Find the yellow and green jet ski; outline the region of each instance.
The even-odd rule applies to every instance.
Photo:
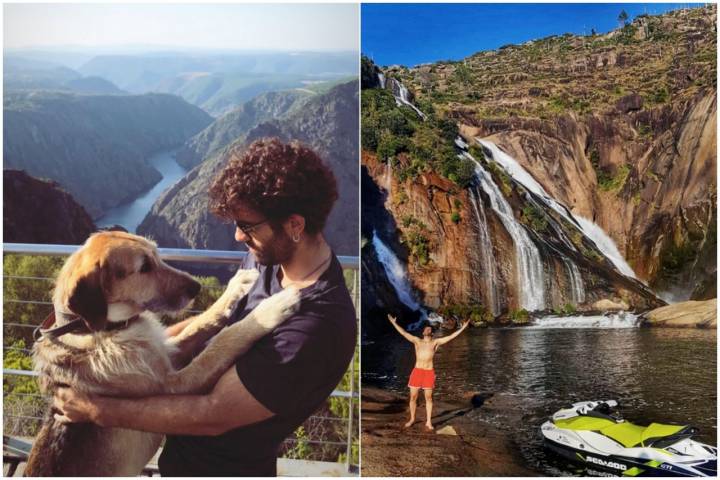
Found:
[[[614,400],[581,402],[573,404],[571,408],[561,409],[542,425],[541,430],[547,448],[573,461],[584,464],[590,468],[596,468],[626,476],[717,476],[717,448],[691,439],[697,433],[697,429],[688,426],[653,423],[648,426],[636,425],[621,419],[613,409],[618,404]]]

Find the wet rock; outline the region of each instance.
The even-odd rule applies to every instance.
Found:
[[[703,301],[688,301],[670,305],[653,310],[643,315],[643,326],[674,328],[711,328],[713,329],[717,327],[717,299]]]
[[[618,311],[622,310],[625,311],[630,308],[626,302],[622,300],[618,302],[613,301],[608,299],[603,299],[593,303],[592,308],[593,310],[602,311]]]

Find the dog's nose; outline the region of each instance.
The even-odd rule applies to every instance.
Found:
[[[191,281],[188,285],[186,290],[187,294],[190,298],[195,298],[198,294],[199,293],[201,288],[201,284],[195,280],[191,280]]]

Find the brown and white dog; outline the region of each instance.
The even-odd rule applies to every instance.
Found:
[[[205,312],[195,317],[179,335],[168,338],[156,314],[178,312],[185,308],[198,293],[201,286],[191,276],[164,263],[159,257],[155,244],[142,237],[120,232],[103,232],[92,235],[80,249],[68,258],[57,279],[53,300],[57,325],[61,327],[81,318],[81,328],[59,336],[45,335],[34,345],[34,359],[43,392],[51,395],[57,387],[67,385],[83,393],[125,397],[138,397],[168,393],[201,393],[211,388],[225,371],[256,341],[281,323],[295,311],[299,298],[298,290],[288,289],[265,300],[245,319],[225,328],[231,307],[244,295],[257,278],[256,270],[241,270],[234,277],[221,297]],[[140,473],[160,445],[163,435],[117,428],[105,428],[92,424],[65,424],[55,419],[50,410],[33,446],[25,471],[25,476],[134,476]],[[194,351],[201,349],[200,353],[185,366]]]

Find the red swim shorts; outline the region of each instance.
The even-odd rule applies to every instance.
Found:
[[[408,385],[409,387],[427,389],[434,389],[435,383],[435,374],[433,369],[426,369],[414,368],[411,373]]]

